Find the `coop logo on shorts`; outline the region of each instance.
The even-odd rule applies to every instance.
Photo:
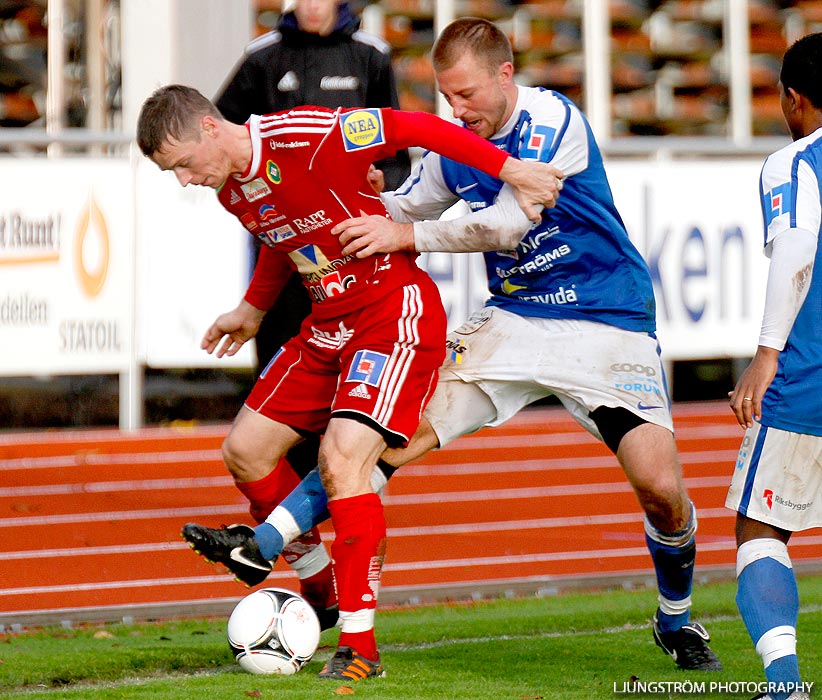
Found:
[[[273,183],[279,185],[282,181],[282,174],[280,169],[278,165],[272,161],[268,160],[266,166],[266,174],[268,179]]]
[[[257,200],[271,193],[271,189],[262,178],[255,178],[255,179],[242,185],[241,189],[247,201],[252,202]]]
[[[654,367],[642,365],[637,363],[622,362],[612,363],[610,368],[612,372],[622,374],[633,374],[640,375],[644,377],[656,377],[656,371]]]
[[[344,148],[347,152],[354,151],[364,148],[386,144],[382,116],[380,109],[365,109],[351,112],[342,115],[341,124]]]
[[[610,364],[610,369],[613,374],[614,388],[635,394],[645,394],[644,398],[640,396],[636,406],[638,410],[645,411],[665,408],[667,402],[663,399],[659,381],[657,377],[657,370],[653,367],[638,363],[624,362],[618,362]],[[652,395],[654,398],[652,403],[645,403]]]
[[[737,470],[741,470],[745,465],[750,455],[750,450],[752,442],[751,438],[746,434],[739,449],[735,467]]]
[[[359,350],[355,355],[347,376],[345,381],[362,383],[372,386],[378,386],[386,366],[388,360],[388,356],[384,354],[367,350]]]

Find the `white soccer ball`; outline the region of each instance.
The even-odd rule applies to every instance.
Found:
[[[249,673],[291,675],[299,671],[312,657],[318,647],[321,630],[317,615],[307,601],[292,591],[276,588],[266,588],[254,592],[242,599],[234,609],[229,619],[227,628],[229,645],[239,665]]]

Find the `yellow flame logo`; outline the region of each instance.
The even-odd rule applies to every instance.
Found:
[[[105,217],[91,194],[87,205],[80,215],[75,232],[74,245],[74,265],[81,288],[87,296],[94,297],[99,293],[104,285],[107,275],[109,263],[109,236]],[[92,233],[97,239],[98,251],[95,269],[91,269],[87,266],[84,253],[87,240]]]

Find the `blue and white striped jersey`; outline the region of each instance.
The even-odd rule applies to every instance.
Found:
[[[775,236],[790,236],[796,228],[816,234],[817,244],[808,292],[791,329],[784,348],[779,355],[777,374],[763,397],[761,422],[765,425],[793,432],[822,436],[822,267],[820,237],[822,233],[822,128],[770,155],[764,163],[760,178],[760,192],[764,224],[766,255]]]
[[[561,169],[566,176],[557,206],[543,211],[541,222],[533,225],[514,250],[484,252],[491,298],[487,302],[524,316],[593,320],[633,331],[651,332],[655,331],[655,301],[648,267],[630,240],[615,206],[598,147],[585,117],[571,101],[555,91],[519,86],[518,101],[510,119],[490,141],[521,159],[546,161]],[[403,221],[435,218],[460,197],[476,212],[493,205],[503,183],[469,167],[427,152],[415,172],[392,197],[397,201],[387,204],[393,216],[399,209]]]

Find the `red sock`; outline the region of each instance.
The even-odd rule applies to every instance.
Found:
[[[258,524],[263,522],[274,509],[294,488],[301,481],[285,458],[281,458],[276,468],[264,478],[251,482],[237,482],[236,486],[250,502],[249,511],[252,517]]]
[[[333,569],[330,563],[318,573],[312,576],[299,579],[300,589],[301,595],[312,605],[319,608],[331,608],[337,604],[337,598],[333,575]]]
[[[352,497],[330,501],[328,505],[336,535],[332,549],[342,629],[339,640],[339,646],[349,646],[367,659],[375,661],[378,657],[373,623],[379,589],[380,577],[385,555],[386,529],[383,507],[378,495],[370,493]]]
[[[317,527],[313,528],[283,548],[282,557],[298,573],[301,594],[312,606],[323,608],[328,608],[338,604],[331,563]]]

